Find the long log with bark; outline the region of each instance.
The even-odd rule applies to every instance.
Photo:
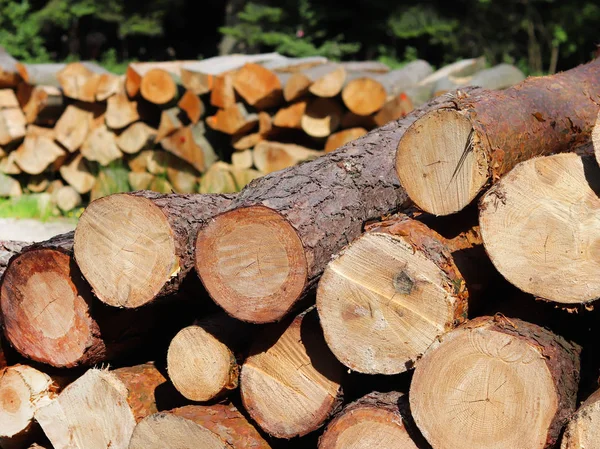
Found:
[[[402,135],[413,122],[427,112],[450,105],[444,98],[438,98],[399,121],[393,122],[315,160],[254,180],[233,200],[229,211],[215,217],[198,234],[196,245],[196,268],[204,284],[214,301],[236,318],[252,322],[266,322],[277,321],[287,314],[295,303],[315,284],[331,257],[361,234],[363,223],[368,219],[390,213],[408,204],[408,197],[398,181],[393,164],[395,150]]]
[[[572,306],[589,303],[600,298],[600,280],[597,275],[597,256],[600,246],[600,228],[597,221],[597,212],[600,208],[600,200],[597,193],[600,181],[600,169],[593,157],[569,153],[536,158],[519,164],[487,192],[480,202],[480,220],[482,236],[486,250],[498,271],[510,282],[522,290],[542,299]]]
[[[215,216],[229,207],[233,197],[222,195],[163,195],[147,191],[111,195],[92,202],[80,217],[74,236],[74,254],[83,275],[90,284],[95,294],[102,302],[115,307],[135,308],[150,302],[157,298],[177,291],[183,279],[194,266],[194,239],[198,228]]]
[[[411,199],[423,210],[438,215],[446,215],[459,211],[469,204],[485,186],[496,181],[520,162],[537,156],[568,151],[576,145],[590,140],[591,133],[599,111],[600,83],[600,58],[589,63],[559,74],[545,77],[532,77],[513,87],[502,91],[480,91],[476,93],[457,92],[450,95],[451,103],[430,112],[416,121],[400,140],[395,163],[398,176]]]
[[[508,447],[517,449],[554,447],[563,426],[574,411],[579,378],[579,347],[541,327],[520,320],[499,316],[477,318],[440,338],[417,364],[410,388],[410,405],[415,422],[429,443],[437,449],[446,449],[460,447]]]
[[[232,448],[237,449],[270,449],[269,445],[241,413],[232,404],[216,404],[211,406],[192,405],[179,408],[149,416],[137,425],[132,436],[129,449],[163,449],[165,440],[170,442],[169,449],[203,448],[210,449]]]

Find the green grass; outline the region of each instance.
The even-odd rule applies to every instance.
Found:
[[[57,212],[51,200],[50,194],[45,193],[39,194],[26,194],[18,197],[8,198],[0,198],[0,218],[11,218],[34,219],[42,221],[47,221],[51,218],[61,216],[60,212]]]

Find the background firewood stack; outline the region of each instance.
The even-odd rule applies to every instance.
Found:
[[[278,54],[234,55],[195,61],[177,61],[130,64],[124,76],[115,75],[92,63],[50,64],[21,64],[2,51],[0,55],[0,196],[47,192],[63,212],[111,193],[147,189],[163,193],[216,193],[237,192],[252,179],[317,157],[365,134],[374,128],[401,117],[436,95],[472,82],[487,88],[503,88],[523,80],[523,74],[513,66],[502,65],[486,70],[483,58],[459,61],[435,72],[427,62],[418,59],[395,71],[378,62],[334,63],[321,57],[287,58]]]

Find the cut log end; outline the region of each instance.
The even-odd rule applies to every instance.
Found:
[[[465,304],[464,289],[459,282],[453,283],[444,270],[433,262],[426,252],[414,247],[408,238],[380,233],[367,233],[357,240],[327,267],[320,282],[317,297],[317,305],[326,340],[331,350],[343,364],[358,372],[372,374],[397,374],[412,368],[415,361],[421,356],[437,337],[453,327],[454,323],[464,321]],[[346,297],[349,301],[339,300]]]
[[[600,165],[600,114],[599,112],[597,120],[592,132],[592,141],[596,160]]]
[[[430,112],[414,122],[401,139],[398,148],[396,158],[396,170],[401,183],[405,188],[409,196],[422,210],[437,215],[448,215],[461,210],[471,202],[488,180],[488,162],[486,156],[477,144],[477,136],[473,130],[470,121],[458,111],[443,109]]]
[[[265,323],[279,320],[285,315],[300,296],[307,281],[307,263],[302,243],[294,229],[284,217],[272,210],[262,206],[253,206],[224,213],[216,217],[198,234],[196,245],[196,269],[213,300],[232,316],[241,320],[257,323]]]
[[[106,304],[117,307],[135,308],[152,301],[162,288],[179,270],[179,262],[175,252],[175,244],[173,232],[164,214],[153,202],[145,198],[124,194],[115,194],[93,202],[86,208],[79,221],[75,234],[74,242],[75,256],[82,273],[92,287],[97,297]]]
[[[88,314],[88,305],[72,278],[71,258],[62,251],[44,248],[25,252],[12,262],[6,270],[0,296],[6,336],[14,347],[23,354],[34,360],[54,366],[65,367],[74,366],[80,361],[93,338],[93,330]]]
[[[163,449],[167,441],[169,449],[185,449],[192,448],[215,449],[231,449],[234,447],[225,442],[214,433],[202,426],[190,420],[168,413],[157,413],[146,418],[139,423],[134,430],[128,448],[131,449]]]
[[[178,391],[186,398],[193,401],[207,401],[214,398],[224,391],[236,388],[238,384],[238,366],[234,355],[229,348],[200,326],[190,326],[181,330],[173,339],[169,347],[167,358],[168,370],[170,379]]]
[[[598,260],[600,253],[600,226],[595,218],[600,206],[600,201],[594,190],[594,181],[600,179],[600,171],[595,160],[573,154],[561,154],[529,160],[519,164],[482,198],[480,209],[480,224],[485,247],[494,265],[505,278],[522,290],[548,300],[565,304],[579,304],[589,302],[600,298],[600,285],[597,280]]]
[[[571,419],[565,430],[561,444],[561,449],[597,449],[600,445],[600,394],[597,390],[581,405],[577,412]]]
[[[304,114],[301,119],[301,128],[310,136],[319,138],[322,137],[327,137],[335,131],[340,125],[343,112],[342,108],[336,100],[325,98],[317,98],[308,105]]]
[[[352,80],[344,88],[342,92],[342,98],[347,108],[355,114],[363,116],[368,116],[380,110],[385,104],[387,96],[386,90],[381,83],[372,78],[366,77]]]
[[[566,418],[571,413],[575,403],[579,363],[576,349],[564,340],[560,341],[548,331],[518,320],[499,318],[504,324],[497,324],[496,318],[482,317],[448,334],[431,348],[417,365],[410,389],[410,405],[416,423],[429,443],[435,448],[478,447],[543,448],[553,445]]]
[[[142,97],[153,104],[163,105],[173,101],[177,94],[177,86],[173,80],[172,76],[167,71],[160,69],[151,69],[143,76],[141,81],[140,90]]]

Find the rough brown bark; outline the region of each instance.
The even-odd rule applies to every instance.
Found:
[[[254,180],[231,203],[229,212],[219,215],[199,232],[196,244],[197,270],[205,286],[213,299],[234,317],[253,322],[266,322],[275,321],[286,315],[294,304],[315,284],[333,254],[360,235],[363,223],[370,218],[390,213],[408,204],[408,197],[399,183],[393,165],[393,159],[398,142],[408,127],[417,119],[429,111],[453,104],[442,98],[438,98],[403,119],[373,131],[333,152],[306,163]],[[256,262],[258,251],[264,256],[269,249],[250,238],[248,226],[256,232],[269,232],[267,226],[261,230],[253,222],[252,213],[257,212],[256,223],[264,218],[263,211],[272,218],[287,240],[284,244],[289,269],[288,276],[294,278],[291,283],[282,282],[251,298],[231,287],[232,279],[228,269],[237,274],[237,279],[260,279]],[[229,238],[238,239],[237,262],[221,272],[223,261],[227,254],[219,255],[219,249]],[[270,262],[263,260],[261,266],[274,270],[283,263],[284,257]],[[229,221],[237,225],[222,226]]]
[[[141,191],[136,193],[111,195],[94,202],[82,214],[75,232],[75,257],[83,274],[100,300],[112,306],[135,308],[178,290],[183,279],[194,266],[194,240],[198,227],[203,225],[214,216],[228,208],[232,200],[232,196],[220,195],[181,195],[173,194],[163,195],[147,191]],[[135,264],[143,263],[145,257],[157,263],[147,266],[147,270],[131,270],[131,261],[119,252],[124,249],[135,252],[141,257]],[[140,235],[140,229],[152,229],[153,235],[149,238]],[[122,221],[123,214],[127,214],[130,220]],[[107,235],[105,229],[112,230]],[[146,280],[139,277],[146,276]]]
[[[11,241],[0,241],[0,279],[6,269],[11,258],[22,251],[26,247],[31,245],[31,242]]]

